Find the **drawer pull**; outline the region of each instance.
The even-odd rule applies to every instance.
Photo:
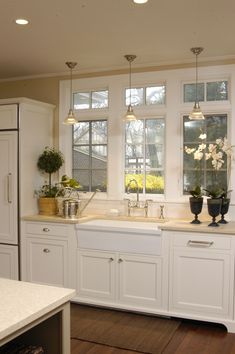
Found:
[[[123,259],[119,258],[118,261],[119,263],[123,262]]]
[[[46,248],[42,250],[44,251],[42,252],[46,253],[50,253],[50,250],[47,248]]]
[[[190,247],[210,247],[215,243],[212,241],[199,241],[189,240],[187,244]]]
[[[110,262],[114,261],[114,258],[111,257],[109,258]]]
[[[48,228],[43,228],[44,233],[45,232],[49,232],[51,230]]]

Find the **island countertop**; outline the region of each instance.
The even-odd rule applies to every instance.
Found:
[[[75,290],[42,285],[0,278],[0,341],[10,335],[50,312],[69,301],[75,294]]]

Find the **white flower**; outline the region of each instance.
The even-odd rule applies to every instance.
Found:
[[[201,160],[203,156],[203,154],[200,150],[199,152],[199,148],[198,150],[194,152],[194,159],[197,160]]]
[[[203,140],[207,138],[207,134],[203,133],[205,134],[200,134],[199,137],[199,139]]]
[[[186,145],[185,148],[185,152],[188,154],[190,154],[194,152],[195,150],[195,148],[188,148]]]
[[[198,150],[199,151],[201,151],[205,149],[206,148],[206,144],[203,143],[199,145]]]
[[[205,153],[205,159],[207,160],[211,158],[211,153]]]

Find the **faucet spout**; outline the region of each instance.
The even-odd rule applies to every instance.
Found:
[[[127,193],[130,193],[130,187],[132,182],[134,182],[136,186],[136,195],[137,203],[139,203],[139,188],[137,180],[133,178],[134,179],[130,179],[127,186]]]
[[[101,192],[100,191],[99,189],[96,189],[92,194],[89,199],[87,199],[83,206],[84,207],[78,208],[77,216],[78,218],[81,217],[82,213],[87,207],[90,203],[91,201],[94,197],[97,192]]]

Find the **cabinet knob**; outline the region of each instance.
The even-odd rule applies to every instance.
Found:
[[[49,232],[51,230],[48,228],[43,228],[44,233],[45,232]]]
[[[111,262],[115,260],[113,259],[115,258],[111,257],[109,259]]]
[[[42,252],[46,253],[50,253],[50,250],[47,248],[46,248],[42,250],[44,251]]]
[[[123,262],[123,259],[119,258],[118,261],[119,263]]]

